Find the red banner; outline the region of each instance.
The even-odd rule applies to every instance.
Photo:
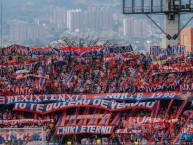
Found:
[[[165,66],[161,65],[160,67],[159,65],[159,69],[168,70],[170,70],[170,74],[172,72],[177,72],[175,71],[180,72],[191,71],[193,68],[193,66]]]
[[[55,120],[51,119],[45,119],[41,120],[35,119],[21,119],[17,120],[0,120],[0,124],[10,124],[25,123],[39,123],[52,122]]]
[[[0,55],[5,55],[3,56],[9,55],[15,53],[23,55],[28,55],[29,47],[22,46],[14,44],[15,45],[12,45],[8,47],[0,49]]]

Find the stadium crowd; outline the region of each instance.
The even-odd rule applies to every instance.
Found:
[[[42,127],[46,137],[45,137],[47,141],[50,141],[52,138],[55,130],[55,126],[58,120],[59,114],[57,113],[53,114],[53,113],[45,115],[38,115],[33,113],[23,112],[13,111],[13,107],[11,106],[1,106],[0,111],[0,131],[1,129],[0,138],[0,143],[4,144],[19,145],[26,144],[29,142],[37,141],[41,141],[42,139]],[[20,134],[20,138],[19,140],[17,139],[18,135],[16,134]],[[29,131],[28,129],[34,129]]]
[[[150,56],[149,54],[137,53],[128,53],[126,54],[111,54],[104,56],[81,57],[77,56],[56,56],[49,57],[43,56],[35,58],[25,57],[19,57],[15,58],[11,57],[8,58],[4,57],[0,58],[0,62],[4,63],[0,67],[0,89],[2,94],[53,94],[68,93],[73,94],[90,93],[114,93],[129,92],[127,93],[144,92],[169,91],[180,91],[186,87],[179,87],[188,84],[191,86],[193,82],[192,75],[192,59],[189,55],[185,56],[181,56],[173,54],[168,59],[163,58],[155,62],[155,58]],[[15,62],[11,64],[9,62],[14,59],[15,59]],[[18,72],[23,69],[23,74]],[[187,88],[191,89],[191,87]]]
[[[124,113],[120,123],[118,127],[118,129],[125,129],[125,128],[129,130],[130,129],[133,131],[129,132],[129,137],[127,137],[129,140],[130,143],[135,141],[143,143],[146,141],[149,141],[152,136],[154,136],[153,142],[154,141],[157,143],[162,142],[164,136],[164,139],[168,142],[172,142],[173,140],[176,136],[181,130],[188,118],[187,116],[183,115],[173,122],[167,122],[165,121],[161,123],[153,123],[151,124],[150,122],[142,123],[143,122],[142,120],[138,120],[137,122],[137,118],[133,123],[131,118],[131,120],[128,119],[132,116],[132,118],[136,118],[134,117],[142,118],[144,117],[146,118],[151,117],[150,112],[149,110],[136,109],[132,114],[132,112],[128,113]],[[160,110],[157,116],[157,118],[159,118],[165,120],[174,120],[176,119],[176,115],[174,111],[174,113],[172,113],[172,110],[176,109],[180,107],[175,105],[170,108],[171,111],[170,112],[166,113],[165,109],[164,105],[160,106]],[[167,132],[168,129],[169,133],[168,135],[164,134]],[[167,103],[163,101],[162,104],[166,104]],[[125,135],[121,134],[122,138]],[[188,130],[189,129],[187,129],[186,134]],[[126,139],[127,140],[126,143],[128,140]]]
[[[54,55],[50,57],[46,56],[42,56],[33,58],[29,56],[4,56],[0,58],[0,95],[26,94],[59,94],[63,93],[74,94],[115,93],[126,93],[146,92],[169,91],[180,91],[193,90],[193,54],[182,55],[176,54],[171,54],[167,57],[159,56],[155,57],[148,54],[130,52],[128,53],[109,54],[104,56],[94,56],[90,57],[84,56],[60,56]],[[130,135],[130,142],[143,142],[145,144],[153,135],[155,142],[157,142],[170,139],[171,141],[181,130],[188,118],[184,116],[179,118],[177,122],[168,124],[163,124],[165,125],[164,129],[156,128],[148,130],[144,128],[142,132],[132,133]],[[4,124],[0,124],[0,128],[27,128],[42,127],[49,131],[53,129],[58,119],[57,116],[53,118],[47,116],[46,119],[53,119],[53,122],[25,123]],[[152,112],[140,109],[128,112],[124,115],[117,129],[125,128],[124,123],[129,117],[150,117]],[[180,104],[172,105],[170,110],[166,113],[166,106],[161,106],[157,117],[164,119],[174,119],[180,106]],[[0,120],[11,120],[24,119],[24,115],[22,113],[14,112],[6,108],[5,108],[0,111]],[[167,137],[166,132],[169,128],[169,137]],[[46,117],[36,118],[42,121]]]

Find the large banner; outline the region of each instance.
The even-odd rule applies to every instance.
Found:
[[[103,46],[84,47],[78,48],[80,47],[65,47],[53,48],[53,52],[56,54],[64,56],[65,55],[83,56],[99,56],[115,53],[128,53],[133,52],[133,49],[131,45],[126,46],[110,47],[103,48]]]
[[[28,55],[29,47],[22,46],[14,44],[15,45],[12,45],[8,47],[0,49],[0,53],[1,57],[3,54],[4,56],[14,54],[12,53],[16,53],[22,55],[26,55],[24,56]]]
[[[119,53],[126,53],[133,52],[133,49],[131,45],[127,45],[129,46],[125,46],[113,47],[108,47],[103,50],[103,54]]]
[[[41,123],[52,122],[55,120],[51,119],[45,119],[41,120],[35,119],[18,119],[20,120],[16,119],[18,120],[0,120],[0,124],[12,124],[10,125],[14,124],[27,123]]]
[[[51,47],[49,46],[50,47],[42,48],[34,48],[30,47],[29,50],[29,55],[52,55],[53,53],[53,51]]]
[[[171,54],[176,54],[180,55],[185,53],[185,46],[183,46],[178,44],[176,45],[175,45],[169,48],[164,49],[159,46],[154,46],[150,47],[150,55],[157,56],[167,56]]]
[[[113,130],[114,127],[112,126],[103,126],[93,125],[91,126],[70,126],[62,127],[58,127],[56,133],[58,135],[63,135],[78,134],[86,133],[89,134],[89,133],[92,134],[112,134]]]
[[[14,53],[16,53],[22,55],[31,55],[29,56],[38,55],[50,55],[54,54],[61,55],[65,55],[86,56],[97,56],[104,55],[112,53],[122,53],[133,52],[133,49],[131,45],[114,47],[109,47],[103,48],[103,46],[84,47],[65,47],[53,48],[49,46],[45,48],[39,48],[27,47],[14,44],[8,47],[0,49],[0,55],[10,55]]]
[[[192,100],[192,93],[187,91],[185,92],[177,92],[173,91],[175,92],[164,92],[144,93],[138,93],[134,94],[122,93],[118,93],[98,94],[79,94],[81,95],[73,94],[53,94],[45,95],[47,94],[41,95],[19,95],[5,96],[4,99],[5,104],[24,103],[37,103],[56,102],[64,102],[81,101],[79,100],[85,101],[89,99],[111,100],[120,101],[147,101],[154,100],[171,99],[184,100],[188,100],[190,103]]]
[[[170,83],[166,83],[158,82],[160,83],[149,84],[141,85],[137,86],[137,91],[140,92],[157,92],[161,91],[159,92],[163,91],[164,93],[164,91],[175,90],[176,83],[174,82]]]
[[[155,102],[144,102],[126,103],[121,103],[110,101],[98,99],[86,99],[88,100],[83,100],[68,102],[60,102],[47,104],[43,104],[25,103],[15,103],[14,106],[14,110],[32,112],[40,114],[44,114],[60,110],[63,110],[68,108],[79,107],[92,107],[99,108],[107,110],[112,111],[124,110],[132,108],[140,108],[152,110],[152,109],[154,106]]]
[[[179,120],[177,119],[170,119],[168,120],[159,118],[143,117],[130,117],[128,120],[124,121],[123,122],[123,127],[128,129],[135,130],[146,130],[157,129],[161,129],[166,128],[166,126],[170,123],[175,123]]]
[[[168,119],[170,120],[166,119],[168,120],[159,118],[144,117],[130,117],[127,121],[128,125],[130,123],[145,124],[150,124],[148,123],[152,124],[157,123],[161,123],[165,122],[170,123],[170,122],[174,123],[178,121],[178,119]]]

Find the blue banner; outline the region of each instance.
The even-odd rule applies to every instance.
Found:
[[[15,103],[14,106],[14,110],[32,112],[40,114],[44,114],[60,110],[63,110],[68,108],[81,107],[90,107],[99,108],[111,111],[117,111],[124,110],[132,108],[140,108],[147,109],[151,110],[154,106],[155,102],[144,102],[126,103],[122,103],[111,101],[104,100],[98,99],[86,99],[88,100],[83,100],[67,102],[60,102],[47,104],[43,104],[25,103]]]
[[[2,100],[2,103],[4,103],[7,105],[17,103],[39,103],[58,102],[67,102],[83,100],[92,99],[108,100],[123,101],[142,101],[161,100],[173,99],[176,100],[186,100],[190,102],[192,102],[192,93],[189,91],[185,91],[183,92],[164,92],[144,93],[138,93],[134,94],[122,93],[117,93],[97,94],[62,94],[36,95],[21,95],[7,96],[3,96],[1,100]]]

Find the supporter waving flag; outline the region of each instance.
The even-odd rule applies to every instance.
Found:
[[[68,86],[72,78],[74,72],[74,68],[73,68],[70,73],[67,79],[67,81],[66,82]]]
[[[137,68],[131,77],[129,81],[129,83],[132,82],[137,75],[138,73],[141,69],[141,67]]]
[[[42,76],[39,80],[39,89],[42,90],[45,82],[45,78],[44,78],[46,75],[46,67],[44,67],[42,74]]]

